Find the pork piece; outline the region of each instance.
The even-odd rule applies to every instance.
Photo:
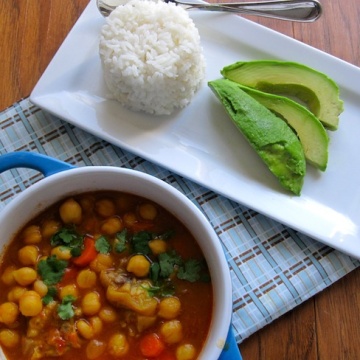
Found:
[[[116,269],[109,269],[101,271],[100,276],[100,280],[102,284],[106,289],[106,295],[109,302],[116,307],[134,311],[136,314],[146,316],[154,316],[158,303],[157,299],[151,296],[149,290],[152,286],[151,280],[138,279],[127,272],[121,266]]]
[[[120,268],[114,269],[110,269],[102,270],[100,273],[100,280],[102,285],[106,288],[111,285],[116,286],[122,285],[123,284],[129,280],[129,274],[123,269],[119,267]]]
[[[129,280],[122,285],[118,286],[112,284],[107,287],[106,296],[109,302],[113,304],[116,307],[123,308],[131,310],[140,315],[149,316],[155,315],[158,303],[157,299],[151,296],[148,290],[152,286],[150,281],[146,280],[140,280],[132,279],[134,280]]]

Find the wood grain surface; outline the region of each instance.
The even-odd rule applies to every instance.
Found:
[[[358,290],[360,286],[360,269],[354,271],[330,287],[256,333],[242,343],[240,347],[244,360],[258,359],[265,360],[292,360],[296,359],[347,360],[360,359],[360,295]],[[16,101],[28,96],[70,30],[90,0],[1,0],[0,5],[0,55],[1,59],[0,72],[0,111],[10,106]],[[360,0],[322,0],[324,11],[322,17],[314,23],[293,23],[277,20],[253,17],[248,18],[356,65],[360,67]]]

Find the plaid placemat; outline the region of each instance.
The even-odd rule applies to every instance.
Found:
[[[43,153],[77,166],[108,165],[134,169],[150,174],[172,185],[184,194],[200,208],[207,217],[221,240],[228,261],[233,283],[233,325],[236,338],[239,343],[261,328],[325,288],[357,267],[360,263],[355,260],[281,224],[156,165],[93,136],[47,113],[30,103],[28,99],[23,99],[0,114],[0,154],[15,151],[27,151]],[[42,178],[41,174],[33,170],[19,168],[7,171],[0,175],[0,211],[15,195]]]

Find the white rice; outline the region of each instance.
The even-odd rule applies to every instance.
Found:
[[[148,113],[160,115],[170,114],[177,109],[188,105],[204,79],[205,73],[205,63],[198,30],[186,11],[172,3],[167,4],[160,1],[138,0],[132,0],[125,5],[120,6],[111,13],[101,31],[100,42],[100,53],[105,81],[112,97],[128,108],[144,111]]]

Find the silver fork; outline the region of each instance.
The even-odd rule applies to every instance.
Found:
[[[162,0],[165,2],[172,2],[176,4],[184,6],[188,10],[195,9],[213,11],[222,11],[243,14],[253,15],[292,21],[299,22],[312,22],[316,20],[321,16],[322,10],[320,2],[316,0],[277,0],[259,1],[245,2],[223,3],[204,3],[192,1],[176,0]],[[103,16],[108,16],[117,6],[125,4],[128,0],[96,0],[98,9]]]

